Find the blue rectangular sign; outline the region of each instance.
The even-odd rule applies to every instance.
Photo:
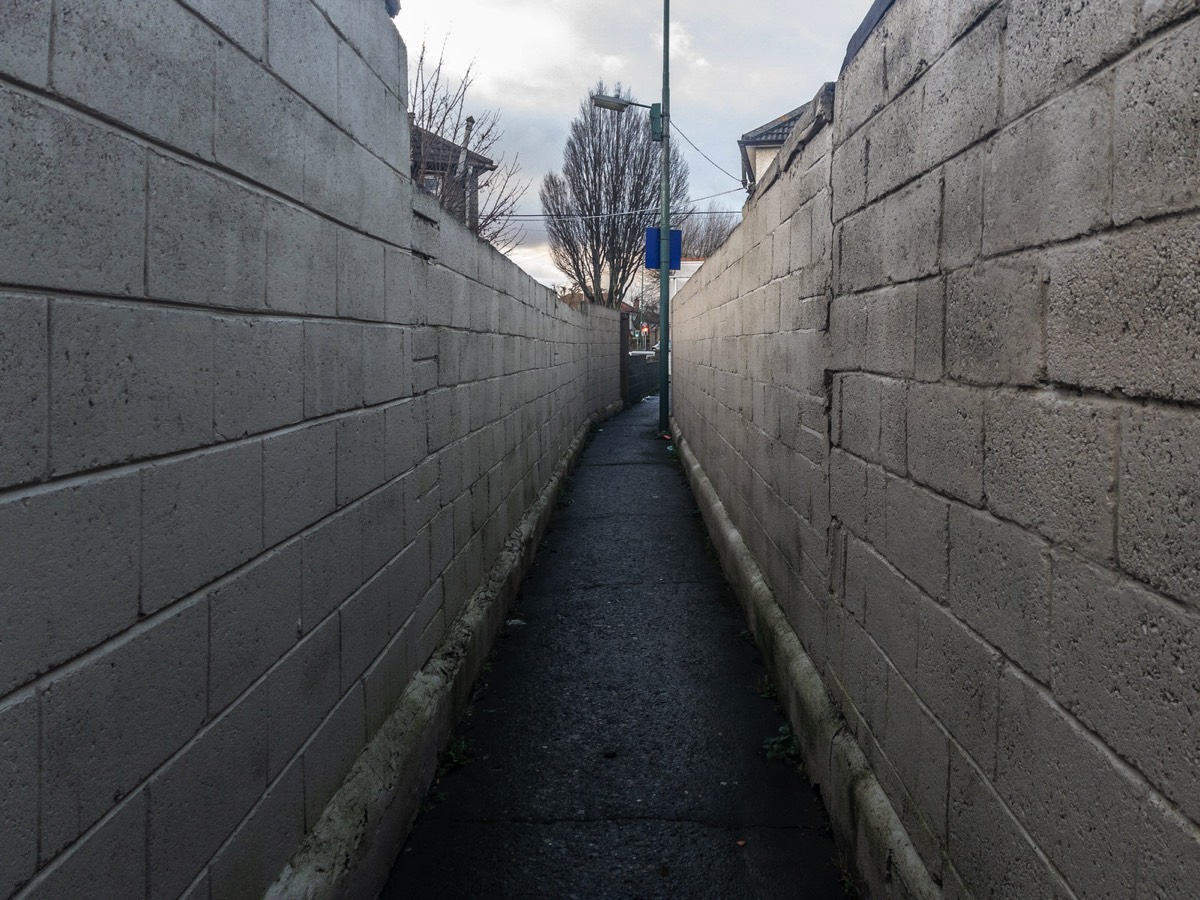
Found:
[[[650,269],[660,269],[660,228],[646,228],[645,268]],[[681,268],[682,250],[682,231],[677,229],[670,229],[670,269],[677,271]]]

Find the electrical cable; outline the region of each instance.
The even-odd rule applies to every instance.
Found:
[[[733,175],[716,163],[701,150],[672,120],[671,128],[676,132],[697,152],[707,161],[721,172],[742,186],[742,180]]]

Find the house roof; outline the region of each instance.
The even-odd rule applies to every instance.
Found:
[[[411,128],[411,152],[413,173],[415,176],[418,162],[423,161],[428,172],[448,172],[456,167],[463,148],[446,139],[413,124]],[[494,161],[468,149],[467,154],[471,166],[478,170],[491,171],[497,169]]]
[[[811,101],[793,110],[778,117],[744,134],[738,143],[743,165],[743,184],[748,185],[755,180],[754,167],[750,161],[748,147],[781,147],[794,127],[811,105]]]
[[[795,124],[809,107],[810,103],[806,103],[801,106],[772,120],[767,123],[744,134],[739,141],[739,145],[781,145],[786,139]]]

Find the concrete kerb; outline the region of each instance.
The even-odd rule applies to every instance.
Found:
[[[378,896],[436,772],[439,757],[468,701],[472,687],[511,608],[555,510],[559,487],[573,468],[593,426],[623,409],[619,400],[589,417],[570,444],[544,488],[509,538],[503,552],[423,669],[416,673],[393,712],[366,747],[305,841],[265,895],[268,900],[326,900]]]
[[[810,776],[820,787],[840,845],[851,853],[859,876],[868,884],[872,897],[941,900],[943,890],[934,883],[859,746],[835,708],[820,675],[776,601],[757,564],[704,471],[673,420],[672,431],[686,473],[725,572],[738,597],[751,630],[777,688],[779,699],[795,729]]]

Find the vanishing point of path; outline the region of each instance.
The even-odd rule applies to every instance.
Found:
[[[845,896],[838,857],[819,798],[799,771],[764,754],[764,741],[777,737],[784,722],[714,554],[685,479],[662,438],[656,436],[657,403],[653,398],[603,423],[582,457],[465,720],[455,732],[448,759],[382,894],[384,900],[432,897],[600,897],[833,898]]]

